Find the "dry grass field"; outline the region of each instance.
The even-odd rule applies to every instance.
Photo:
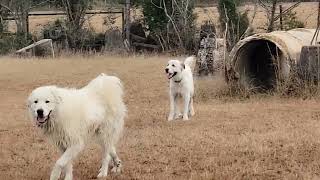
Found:
[[[191,121],[180,121],[166,122],[168,111],[168,84],[163,69],[166,64],[167,57],[136,57],[124,58],[103,56],[95,57],[85,57],[75,56],[51,60],[0,58],[0,180],[27,180],[31,179],[42,180],[48,179],[52,167],[59,156],[58,152],[32,124],[26,117],[26,98],[33,88],[44,85],[55,84],[60,86],[77,87],[83,86],[90,80],[102,72],[119,76],[123,80],[125,87],[125,101],[129,110],[124,133],[118,148],[118,153],[124,164],[124,168],[121,175],[110,174],[109,179],[232,179],[320,179],[320,105],[319,99],[309,99],[285,98],[263,95],[257,95],[249,99],[225,97],[219,95],[225,85],[218,79],[196,79],[196,91],[195,104],[196,114]],[[79,157],[75,162],[74,174],[76,179],[81,180],[95,179],[100,165],[100,151],[99,146],[90,146]]]

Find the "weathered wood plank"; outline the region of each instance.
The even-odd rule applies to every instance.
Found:
[[[52,39],[43,39],[41,40],[36,42],[30,45],[18,50],[17,52],[16,50],[16,54],[22,54],[30,50],[32,50],[36,47],[39,46],[43,46],[48,45],[46,46],[50,47],[51,54],[54,58],[55,54],[54,56],[54,51],[52,41]]]
[[[301,52],[300,56],[299,71],[301,77],[306,80],[310,80],[314,82],[318,82],[320,79],[320,46],[318,45],[311,45],[309,46],[303,46]]]

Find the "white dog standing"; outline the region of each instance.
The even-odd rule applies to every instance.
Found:
[[[126,107],[122,99],[123,94],[122,85],[120,81],[117,77],[101,74],[86,86],[80,89],[67,89],[54,86],[46,86],[35,89],[30,95],[28,99],[28,105],[29,113],[34,122],[53,142],[63,152],[62,156],[58,159],[51,173],[50,180],[58,180],[63,170],[65,173],[65,180],[70,180],[73,178],[72,171],[72,162],[83,149],[88,142],[93,139],[103,147],[103,153],[102,165],[97,178],[107,177],[110,159],[113,163],[113,167],[112,171],[120,172],[121,166],[121,162],[117,155],[115,147],[123,129],[124,123],[124,118],[126,114]]]
[[[169,60],[165,70],[168,79],[170,79],[170,87],[169,91],[170,101],[170,110],[168,118],[169,122],[170,121],[174,119],[180,118],[181,114],[179,110],[177,101],[180,95],[184,100],[184,110],[182,116],[183,116],[183,120],[189,120],[189,113],[192,117],[195,114],[193,106],[194,85],[193,81],[193,77],[191,67],[190,67],[194,60],[193,56],[186,58],[185,62],[181,62],[177,60]]]

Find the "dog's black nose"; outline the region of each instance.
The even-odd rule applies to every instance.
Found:
[[[41,117],[39,118],[43,117],[43,109],[38,109],[37,112],[38,117]]]
[[[168,73],[169,69],[167,68],[166,67],[165,72]]]

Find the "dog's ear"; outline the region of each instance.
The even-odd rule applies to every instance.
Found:
[[[27,108],[30,108],[32,103],[31,100],[31,95],[29,95],[29,97],[27,99],[26,104]]]
[[[51,90],[51,92],[54,98],[56,103],[58,103],[62,102],[62,98],[59,94],[57,87],[53,87]]]
[[[31,105],[30,104],[29,98],[26,103],[27,108],[30,108]]]
[[[29,96],[25,102],[26,107],[29,108],[30,106],[30,98]]]
[[[182,61],[181,64],[182,70],[186,69],[185,68],[185,65]]]

